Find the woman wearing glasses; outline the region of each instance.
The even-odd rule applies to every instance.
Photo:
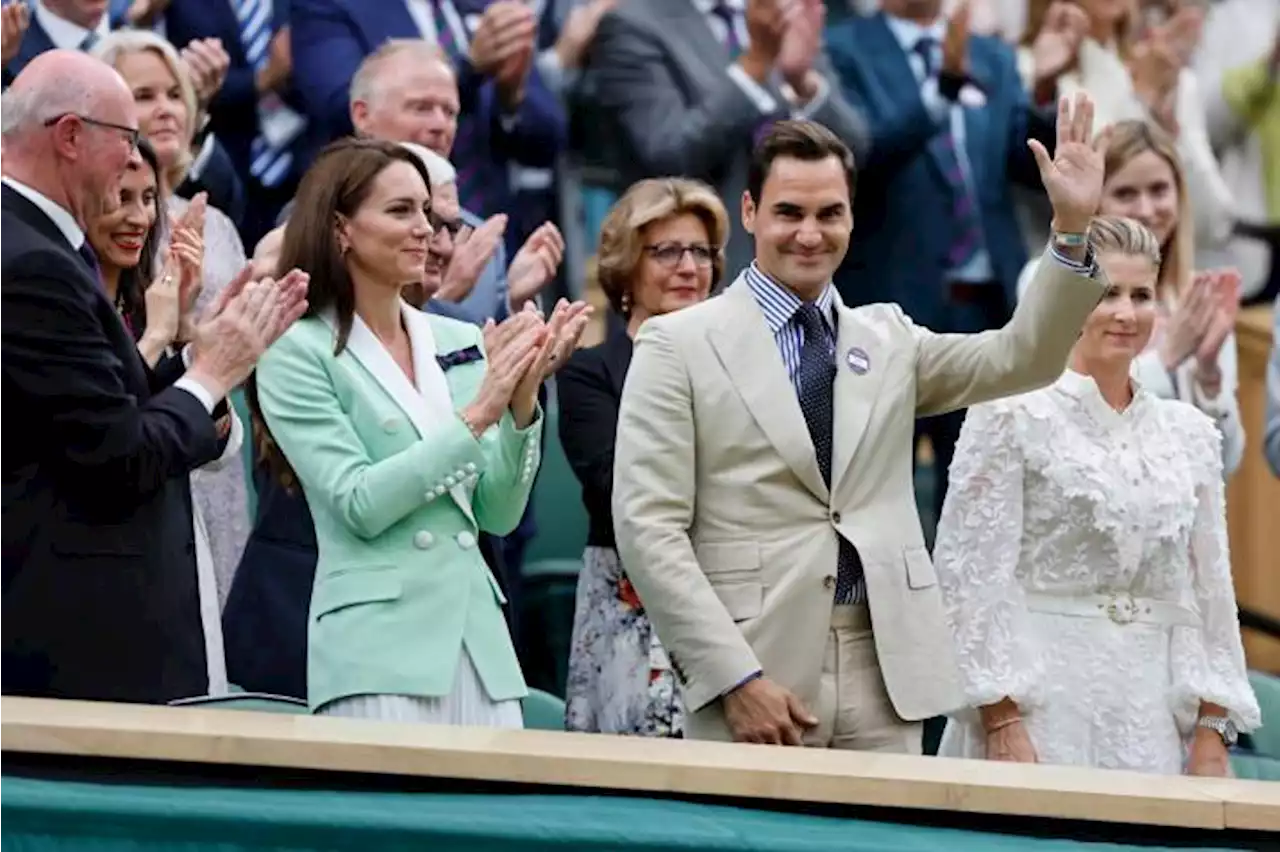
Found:
[[[644,180],[632,186],[612,208],[601,229],[597,278],[616,316],[604,343],[575,352],[559,374],[560,437],[568,460],[581,483],[590,523],[583,568],[579,577],[567,686],[566,726],[569,730],[651,736],[682,736],[684,711],[668,660],[620,563],[615,547],[611,501],[616,423],[624,380],[631,360],[633,338],[645,320],[704,301],[724,275],[724,248],[730,228],[727,213],[715,193],[701,182],[676,178]]]

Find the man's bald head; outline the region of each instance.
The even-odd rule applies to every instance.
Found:
[[[72,213],[81,225],[119,203],[119,184],[136,144],[137,118],[131,91],[116,71],[99,60],[77,51],[54,50],[39,55],[22,70],[2,97],[0,125],[4,141],[4,174],[38,191]]]
[[[123,80],[115,70],[99,60],[79,51],[55,49],[39,54],[23,69],[3,95],[3,107],[0,122],[7,143],[32,131],[43,130],[49,120],[67,114],[97,117],[99,109],[103,114],[101,120],[134,127],[132,94]]]

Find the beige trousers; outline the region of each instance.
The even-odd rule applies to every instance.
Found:
[[[806,733],[803,744],[812,747],[913,754],[922,753],[923,725],[918,722],[906,722],[898,717],[887,694],[875,648],[869,609],[865,604],[834,606],[827,638],[817,703],[808,709],[819,719],[819,724]]]

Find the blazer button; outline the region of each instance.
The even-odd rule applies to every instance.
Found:
[[[823,584],[826,589],[833,589],[836,584],[836,576],[829,575],[823,578]]]
[[[476,463],[470,462],[466,464],[466,470],[470,473],[474,473],[477,469]]]
[[[476,538],[470,531],[463,531],[457,534],[456,539],[458,546],[463,549],[470,549],[476,545]]]
[[[837,511],[832,513],[831,518],[832,522],[837,524],[841,523],[842,517],[840,512]]]
[[[446,476],[444,481],[446,486],[449,488],[453,487],[458,483],[455,477],[451,475]]]
[[[426,530],[421,530],[414,534],[414,543],[415,547],[421,550],[429,549],[434,543],[434,537],[432,533]]]
[[[400,421],[395,418],[389,418],[383,421],[382,426],[387,433],[394,433],[400,430]]]

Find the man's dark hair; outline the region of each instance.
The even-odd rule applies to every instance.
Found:
[[[807,120],[783,120],[774,123],[768,132],[755,146],[749,170],[747,188],[753,201],[759,204],[763,185],[776,159],[784,157],[813,162],[833,157],[839,161],[845,173],[851,203],[856,189],[856,168],[852,151],[838,136],[822,124]]]

